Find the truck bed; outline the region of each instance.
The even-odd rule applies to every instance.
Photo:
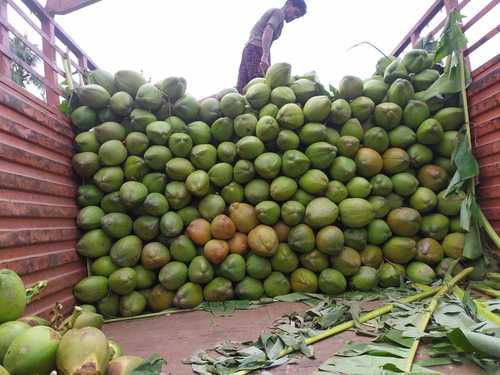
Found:
[[[147,357],[152,353],[156,352],[163,356],[168,361],[165,373],[171,375],[192,374],[191,366],[183,364],[182,360],[188,358],[198,350],[206,350],[215,346],[219,343],[230,340],[241,342],[256,340],[260,334],[272,325],[273,321],[285,314],[294,312],[303,311],[308,308],[305,304],[297,303],[276,302],[251,310],[245,310],[235,311],[231,316],[215,316],[207,312],[200,311],[181,313],[155,318],[119,322],[106,324],[103,330],[108,337],[119,342],[127,354]],[[277,368],[268,370],[272,375],[305,375],[310,374],[317,370],[321,363],[329,358],[348,341],[365,342],[371,338],[356,335],[353,331],[348,331],[320,342],[314,345],[315,359],[308,359],[300,355],[296,364],[284,365]],[[481,375],[480,369],[472,364],[457,365],[437,366],[432,368],[445,374],[462,375]],[[424,350],[420,350],[417,359],[421,359]]]

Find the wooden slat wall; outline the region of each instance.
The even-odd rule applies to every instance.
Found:
[[[71,158],[73,154],[72,140],[74,135],[69,123],[53,109],[27,92],[6,81],[0,80],[0,268],[10,268],[20,274],[27,286],[41,280],[48,280],[49,287],[29,305],[27,314],[39,314],[46,317],[56,302],[62,302],[67,313],[75,303],[72,293],[72,286],[87,274],[83,262],[75,251],[75,244],[80,234],[75,225],[75,220],[78,210],[75,201],[77,185],[71,170]]]
[[[474,146],[474,153],[480,165],[479,194],[480,204],[484,212],[497,232],[500,233],[500,55],[497,56],[473,72],[473,82],[468,90],[471,122]]]

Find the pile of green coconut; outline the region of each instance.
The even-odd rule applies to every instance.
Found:
[[[200,101],[188,94],[185,79],[173,76],[152,84],[137,72],[122,70],[113,75],[100,69],[89,73],[87,83],[74,91],[71,99],[76,151],[72,164],[81,181],[77,199],[80,209],[76,222],[83,233],[76,250],[89,261],[89,276],[75,285],[74,294],[82,304],[92,304],[105,318],[126,317],[176,308],[193,308],[204,301],[253,300],[296,292],[322,293],[334,296],[348,290],[367,291],[377,287],[396,287],[407,280],[429,285],[446,272],[453,260],[462,256],[465,235],[458,216],[465,193],[446,193],[455,168],[451,160],[465,116],[456,96],[426,98],[426,91],[440,76],[442,69],[425,50],[414,49],[401,58],[381,58],[374,75],[365,80],[350,75],[343,78],[334,92],[327,92],[313,75],[293,76],[289,63],[272,64],[264,77],[253,79],[240,94],[232,88]]]
[[[0,274],[0,375],[50,375],[54,370],[63,375],[99,374],[118,375],[130,375],[134,369],[144,365],[145,361],[142,357],[124,355],[119,344],[107,338],[99,328],[103,324],[102,316],[96,313],[92,306],[82,306],[62,323],[50,322],[38,316],[24,316],[27,304],[31,301],[30,290],[26,290],[22,280],[15,272],[8,269],[1,269]]]

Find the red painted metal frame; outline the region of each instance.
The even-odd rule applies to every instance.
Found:
[[[467,23],[464,24],[463,29],[464,32],[470,28],[472,26],[497,5],[500,3],[500,0],[492,0],[482,9],[475,15],[468,20]]]
[[[57,107],[62,93],[58,84],[60,77],[65,78],[64,70],[57,65],[57,55],[63,57],[68,56],[70,51],[78,59],[77,63],[69,58],[71,66],[78,72],[82,73],[89,69],[94,69],[98,67],[56,22],[37,0],[0,0],[0,75],[4,77],[10,77],[10,66],[11,62],[18,64],[44,84],[46,101],[49,106]],[[9,31],[42,59],[44,73],[41,74],[18,58],[10,51],[9,40]],[[16,13],[42,38],[42,46],[41,50],[26,39],[14,26],[9,23],[7,15],[7,6]],[[20,1],[39,19],[41,27],[36,24],[23,10],[20,6]],[[56,38],[68,49],[64,52],[56,43]]]
[[[100,1],[101,0],[47,0],[47,4],[46,4],[45,8],[49,14],[62,14],[60,15],[68,14],[75,11]]]
[[[42,29],[28,16],[16,2],[17,0],[5,0],[9,5],[14,10],[28,23],[33,30],[41,36],[43,40],[50,42],[50,36],[44,33]],[[71,60],[71,64],[78,72],[83,73],[85,66],[78,64]],[[53,46],[56,50],[59,55],[64,56],[66,52],[59,48],[57,45],[53,44]],[[92,69],[97,67],[89,64]],[[83,56],[87,56],[84,53]]]
[[[46,316],[56,302],[64,303],[66,313],[73,305],[72,286],[87,274],[85,265],[75,250],[76,242],[80,234],[75,224],[78,208],[75,202],[77,182],[72,173],[71,167],[73,131],[67,119],[62,116],[55,105],[58,100],[57,76],[62,73],[55,60],[55,56],[66,54],[54,43],[58,38],[79,60],[71,65],[80,72],[97,66],[57,24],[36,0],[22,0],[41,22],[41,27],[28,17],[16,3],[21,0],[0,0],[0,52],[0,86],[0,268],[7,267],[13,269],[21,275],[27,285],[47,278],[50,286],[30,304],[28,313],[40,313]],[[468,90],[471,107],[471,116],[476,155],[481,166],[481,177],[478,192],[484,210],[496,230],[500,230],[500,54],[473,72],[473,83]],[[8,5],[25,19],[42,38],[42,50],[31,48],[41,55],[44,66],[43,82],[51,93],[45,102],[16,85],[10,78],[10,64],[14,58],[8,54],[8,32],[15,33],[7,18]],[[463,7],[468,1],[437,0],[394,51],[397,56],[411,43],[415,43],[425,26],[442,8]],[[493,0],[463,26],[466,30],[498,4],[499,0]],[[468,52],[475,51],[472,45]]]
[[[410,31],[406,35],[392,52],[391,55],[396,56],[400,55],[410,44],[414,45],[424,27],[440,12],[444,5],[444,0],[436,0]]]
[[[66,313],[71,310],[75,302],[72,292],[73,285],[85,276],[87,271],[84,263],[75,250],[76,242],[80,235],[75,223],[78,208],[76,204],[77,180],[72,173],[71,160],[74,153],[73,144],[74,133],[69,121],[58,112],[44,102],[4,77],[0,77],[0,268],[10,268],[20,274],[27,286],[41,280],[48,280],[50,286],[29,305],[27,314],[40,314],[46,317],[56,302],[62,303]]]
[[[478,189],[478,194],[481,207],[496,231],[500,234],[500,54],[495,50],[491,50],[495,56],[472,72],[473,81],[468,90],[469,112],[472,132],[474,153],[480,165],[480,175]],[[436,0],[429,9],[392,52],[393,56],[399,56],[409,45],[414,45],[420,33],[444,7],[447,13],[454,9],[463,9],[471,0],[465,0],[461,2],[457,0]],[[467,60],[469,56],[499,33],[500,25],[498,25],[463,50]],[[500,0],[491,0],[462,26],[464,33],[469,29],[500,3]],[[445,23],[445,17],[428,35],[436,35],[443,27]]]
[[[430,33],[430,35],[434,36],[444,27],[446,20],[446,18],[444,18]],[[458,10],[462,10],[471,0],[463,0],[460,4],[456,4],[456,6],[455,6]],[[496,1],[498,0],[493,0]]]
[[[470,116],[474,147],[474,153],[480,165],[480,174],[478,192],[481,207],[496,231],[500,234],[500,55],[497,56],[475,71],[473,75],[473,82],[468,89],[468,98],[470,106]]]
[[[467,48],[464,52],[464,56],[468,56],[469,55],[474,51],[481,46],[486,42],[491,39],[500,32],[500,25],[497,25],[491,30],[477,41]]]
[[[444,9],[448,13],[453,9],[462,10],[472,0],[464,0],[460,2],[459,0],[436,0],[410,31],[405,36],[391,53],[394,56],[399,56],[407,47],[415,45],[423,29],[436,17],[438,13]],[[468,20],[462,27],[464,32],[475,24],[496,6],[500,3],[500,0],[492,0]],[[466,57],[475,50],[493,38],[500,30],[500,25],[497,25],[463,52]],[[444,26],[447,17],[442,17],[445,18],[434,28],[426,35],[435,36]]]
[[[28,286],[40,280],[48,280],[49,285],[28,307],[27,314],[40,314],[46,318],[56,302],[62,303],[67,314],[76,304],[72,293],[73,285],[87,275],[86,266],[74,248],[80,234],[75,222],[78,211],[76,203],[77,181],[72,171],[71,160],[74,154],[73,143],[74,133],[69,120],[62,115],[58,108],[60,92],[58,81],[65,73],[57,64],[57,57],[72,53],[78,61],[71,61],[72,68],[81,73],[88,69],[96,69],[96,65],[61,28],[36,0],[0,0],[0,268],[9,268],[15,270]],[[36,97],[27,90],[15,84],[11,79],[11,62],[19,64],[43,83],[46,91],[45,101]],[[9,33],[15,36],[41,58],[44,73],[39,73],[19,59],[9,49]],[[16,12],[41,37],[42,45],[37,47],[28,41],[8,20],[8,10]],[[23,9],[21,2],[40,20],[39,24],[27,15]],[[58,39],[64,45],[65,51],[55,43]]]

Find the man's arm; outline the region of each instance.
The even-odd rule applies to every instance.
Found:
[[[267,25],[262,35],[262,50],[263,52],[260,64],[260,67],[263,74],[266,72],[270,65],[270,49],[272,44],[274,32],[273,28],[271,25]]]

